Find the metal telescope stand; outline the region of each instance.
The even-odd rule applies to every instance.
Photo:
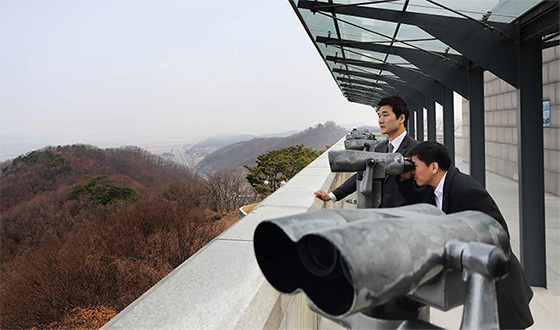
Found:
[[[466,283],[466,288],[461,329],[499,329],[495,280],[505,274],[505,265],[507,258],[500,248],[486,244],[473,242],[469,243],[451,242],[446,246],[447,268],[463,272],[463,279]],[[411,312],[417,316],[413,319],[409,319],[410,310],[399,311],[399,307],[392,306],[392,315],[387,319],[383,311],[368,311],[352,315],[344,320],[334,320],[352,329],[443,329],[428,322],[429,318],[429,311],[427,307],[419,307],[416,312]],[[377,208],[381,205],[383,182],[385,178],[385,168],[373,159],[366,159],[366,170],[357,176],[357,209]],[[400,320],[395,318],[400,312],[404,317]],[[313,305],[308,299],[308,304]]]
[[[377,208],[381,205],[383,181],[385,178],[385,168],[381,166],[373,159],[366,159],[366,168],[364,172],[357,175],[357,179],[356,183],[357,187],[357,208],[361,209],[364,208]]]
[[[492,245],[476,242],[466,243],[452,240],[445,248],[446,260],[446,268],[463,272],[463,279],[466,283],[466,288],[462,321],[460,329],[482,329],[495,330],[499,329],[497,299],[495,281],[505,275],[508,270],[508,258],[500,248]],[[335,322],[350,329],[408,329],[412,330],[427,329],[444,329],[422,319],[422,315],[412,319],[391,319],[391,320],[376,318],[366,315],[370,312],[366,311],[343,318],[330,318]],[[307,298],[308,307],[317,312],[321,311]]]

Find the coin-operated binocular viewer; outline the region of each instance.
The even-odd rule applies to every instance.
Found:
[[[382,153],[348,150],[331,150],[328,154],[330,167],[332,172],[358,172],[356,183],[357,199],[357,208],[377,208],[381,205],[383,190],[383,181],[387,175],[399,175],[403,173],[414,169],[414,163],[404,159],[402,155],[398,153]]]
[[[361,131],[355,128],[351,132],[346,135],[346,139],[344,142],[345,150],[374,151],[376,146],[380,141],[376,139],[375,135],[367,131]]]
[[[367,130],[363,129],[353,128],[350,132],[346,134],[346,140],[361,139],[370,139],[375,140],[375,135]]]
[[[310,308],[322,315],[350,328],[440,329],[434,325],[418,319],[418,314],[412,315],[408,312],[400,318],[393,315],[390,320],[372,312],[380,306],[401,299],[407,299],[446,311],[464,303],[462,329],[499,329],[495,282],[508,272],[510,250],[508,236],[499,223],[486,214],[476,211],[468,211],[446,215],[433,205],[419,204],[400,208],[361,210],[324,210],[262,221],[254,232],[254,247],[257,261],[265,277],[272,286],[282,293],[291,294],[303,291],[307,296]]]

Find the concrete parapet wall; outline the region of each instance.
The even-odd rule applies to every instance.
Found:
[[[485,140],[486,170],[517,181],[518,177],[517,90],[487,70],[484,74],[485,115]],[[545,191],[556,195],[560,195],[560,45],[543,50],[543,100],[550,100],[550,115],[551,123],[550,127],[543,128]],[[469,161],[468,101],[463,100],[462,107],[462,137],[457,137],[462,143],[462,147],[457,146],[456,151],[465,161]],[[542,116],[542,110],[534,112],[536,116]]]
[[[326,152],[272,194],[229,229],[196,253],[106,324],[102,329],[304,329],[342,329],[338,325],[311,312],[306,306],[304,294],[288,295],[281,295],[267,283],[257,264],[253,250],[253,231],[262,220],[305,212],[326,207],[345,207],[343,202],[325,203],[314,197],[313,192],[319,188],[330,190],[349,175],[331,173]],[[344,149],[343,139],[330,149]]]

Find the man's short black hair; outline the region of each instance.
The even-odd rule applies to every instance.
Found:
[[[416,145],[410,152],[410,156],[415,156],[422,161],[427,165],[436,162],[442,170],[447,171],[451,164],[451,160],[450,155],[448,151],[445,146],[437,142],[433,141],[425,141]]]
[[[406,103],[401,97],[395,95],[393,96],[385,97],[381,99],[378,103],[378,108],[387,105],[391,106],[394,113],[397,119],[399,118],[401,114],[404,114],[405,118],[404,122],[404,126],[407,127],[410,112]]]

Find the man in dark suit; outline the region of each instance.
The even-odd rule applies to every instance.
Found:
[[[419,143],[406,133],[406,127],[410,113],[406,103],[403,99],[397,96],[389,96],[380,100],[378,104],[379,109],[378,114],[379,117],[378,121],[381,133],[388,135],[388,139],[383,141],[376,146],[375,152],[389,153],[396,152],[401,154],[407,156],[410,149]],[[394,207],[406,205],[404,200],[401,195],[395,182],[396,176],[387,176],[384,181],[383,185],[382,202],[380,207]],[[320,189],[314,193],[316,197],[325,201],[336,201],[341,200],[350,194],[356,191],[356,173],[340,186],[328,194]]]
[[[421,142],[409,151],[415,166],[415,170],[402,174],[396,182],[403,196],[408,204],[421,203],[429,203],[435,205],[447,214],[469,210],[477,210],[492,216],[504,229],[509,234],[507,225],[497,205],[487,191],[477,180],[470,176],[462,173],[456,168],[452,166],[448,151],[443,145],[432,141]],[[534,323],[529,307],[533,293],[525,277],[520,263],[512,252],[510,256],[511,269],[507,277],[496,282],[500,329],[523,329]],[[414,184],[412,176],[417,185]]]

